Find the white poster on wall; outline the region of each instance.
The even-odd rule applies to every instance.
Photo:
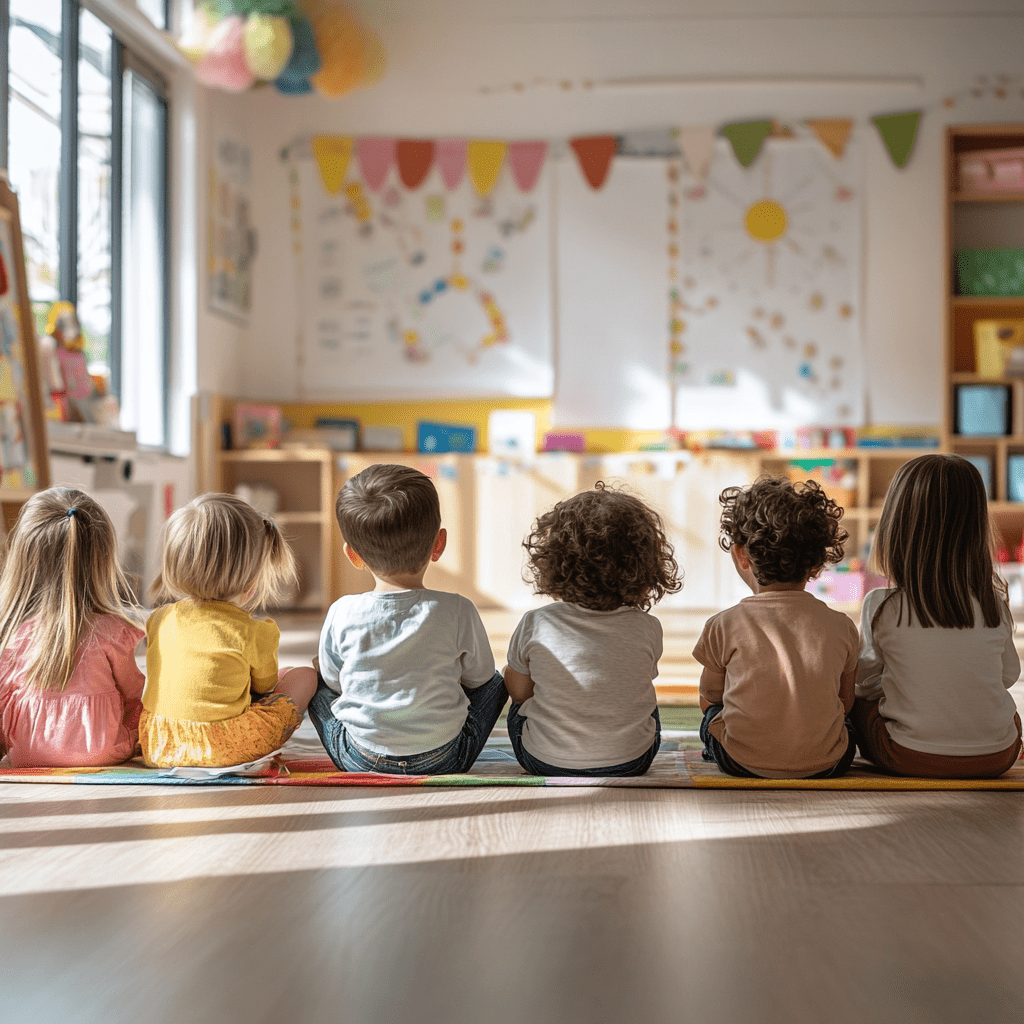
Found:
[[[307,398],[404,398],[490,396],[551,397],[554,378],[551,329],[550,189],[547,169],[529,194],[518,191],[506,168],[490,195],[478,196],[467,176],[454,191],[447,191],[435,169],[417,190],[405,189],[393,170],[377,191],[371,191],[353,166],[336,195],[326,189],[315,159],[297,159],[295,205],[303,354],[300,375]]]
[[[784,429],[802,425],[861,425],[864,421],[864,391],[861,328],[861,161],[854,139],[838,161],[815,139],[769,139],[749,169],[741,166],[726,139],[718,139],[708,177],[700,184],[682,179],[679,189],[678,263],[671,316],[678,318],[680,351],[675,358],[675,425],[684,429]]]

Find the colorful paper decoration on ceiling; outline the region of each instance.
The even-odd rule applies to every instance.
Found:
[[[204,85],[240,93],[261,82],[273,82],[280,93],[299,96],[315,89],[325,96],[337,97],[374,83],[382,77],[385,66],[384,51],[379,39],[356,19],[339,0],[205,0],[197,5],[191,27],[178,46],[195,67],[197,77]]]
[[[354,140],[348,137],[315,136],[312,140],[313,153],[317,163],[325,189],[332,195],[337,194],[344,183],[354,146]]]
[[[435,160],[445,188],[450,191],[457,189],[465,173],[467,154],[467,143],[465,139],[449,138],[436,139],[435,146]]]
[[[520,192],[527,193],[531,192],[537,183],[547,153],[548,145],[546,141],[517,141],[508,143],[507,158],[509,167],[514,181]]]
[[[852,119],[846,118],[833,118],[829,119],[808,119],[806,123],[822,143],[832,154],[837,160],[842,159],[854,123]]]
[[[411,190],[419,187],[428,175],[434,160],[434,142],[430,140],[412,140],[404,139],[397,142],[395,154],[400,179],[405,187]]]
[[[757,156],[765,139],[772,134],[774,124],[769,120],[757,121],[724,125],[720,132],[728,138],[732,145],[737,159],[743,167],[748,167]]]
[[[708,174],[713,155],[714,139],[714,129],[708,125],[697,127],[687,127],[679,129],[678,142],[687,170],[698,186],[702,185]]]
[[[395,157],[396,141],[393,137],[362,137],[357,140],[356,149],[360,172],[368,188],[373,192],[378,192],[394,162]]]
[[[895,165],[900,168],[905,167],[913,150],[922,111],[910,111],[896,114],[874,116],[872,120],[879,132]]]
[[[604,183],[609,172],[612,158],[616,152],[618,144],[617,136],[609,135],[580,137],[570,140],[570,144],[576,155],[585,178],[593,189],[600,189]]]
[[[479,195],[486,196],[492,191],[498,179],[504,161],[507,146],[505,142],[493,140],[473,140],[468,143],[467,162],[473,186]]]

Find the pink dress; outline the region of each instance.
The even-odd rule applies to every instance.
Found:
[[[19,630],[12,645],[0,656],[0,756],[5,752],[12,767],[76,767],[112,765],[133,757],[137,743],[144,677],[136,664],[134,651],[145,632],[113,615],[100,616],[80,644],[78,663],[64,690],[44,689],[24,683],[24,677],[34,620],[27,621]]]

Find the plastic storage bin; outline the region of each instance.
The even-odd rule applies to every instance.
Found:
[[[955,251],[959,294],[973,296],[1024,296],[1024,249],[963,249]]]

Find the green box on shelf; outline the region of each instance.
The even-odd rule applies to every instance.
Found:
[[[1024,296],[1024,249],[961,249],[956,251],[957,279],[960,294],[974,296]]]

